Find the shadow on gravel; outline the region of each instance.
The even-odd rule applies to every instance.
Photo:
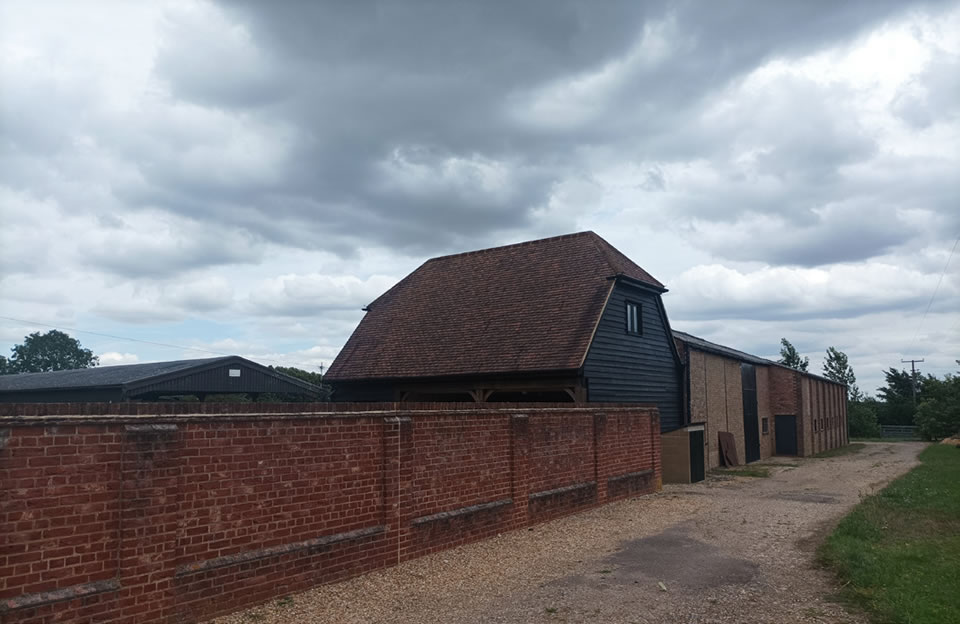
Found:
[[[731,584],[742,585],[752,580],[758,572],[758,565],[747,560],[731,557],[721,553],[718,548],[691,537],[687,527],[679,525],[653,536],[624,543],[619,551],[601,561],[605,564],[610,564],[611,569],[592,574],[568,576],[553,583],[561,586],[584,585],[607,586],[639,583],[644,584],[662,582],[672,588],[702,589]]]

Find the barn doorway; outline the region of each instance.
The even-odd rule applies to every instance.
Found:
[[[775,415],[775,451],[777,455],[798,455],[798,450],[796,420],[796,415]]]
[[[690,429],[689,434],[690,470],[690,482],[693,483],[703,481],[705,477],[704,444],[704,429],[702,426],[698,429]]]
[[[745,462],[748,463],[760,460],[760,440],[758,414],[756,372],[753,364],[741,363],[744,432],[745,452]]]

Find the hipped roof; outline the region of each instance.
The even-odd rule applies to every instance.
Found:
[[[590,231],[430,259],[368,306],[367,313],[327,372],[328,380],[433,377],[579,369],[583,361],[616,276],[661,293],[665,291],[662,284],[595,233]]]

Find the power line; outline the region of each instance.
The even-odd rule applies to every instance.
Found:
[[[919,324],[911,345],[910,351],[913,351],[918,337],[927,316],[938,292],[944,277],[950,264],[953,255],[960,241],[960,236],[958,236],[950,253],[934,291],[927,306],[924,314]]]
[[[114,339],[145,344],[167,348],[172,348],[184,350],[201,352],[214,355],[225,356],[230,356],[236,354],[220,352],[196,347],[191,347],[151,341],[80,329],[71,327],[51,325],[50,324],[4,316],[0,316],[0,319],[31,325],[92,335]],[[292,364],[268,358],[257,357],[257,359],[282,365],[288,366]],[[300,363],[292,363],[298,367],[311,368],[317,365],[308,365]],[[323,368],[322,362],[320,367]]]

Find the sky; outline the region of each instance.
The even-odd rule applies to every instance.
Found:
[[[315,370],[330,364],[362,316],[364,306],[430,257],[585,230],[597,232],[670,288],[663,299],[673,328],[765,357],[778,358],[781,336],[789,339],[819,373],[827,346],[847,352],[861,388],[871,394],[901,359],[922,358],[921,373],[955,373],[960,344],[960,205],[960,3],[874,0],[782,2],[753,1],[283,2],[180,0],[96,1],[0,0],[0,354],[31,333],[59,327],[99,355],[102,365],[239,354],[263,363]]]

